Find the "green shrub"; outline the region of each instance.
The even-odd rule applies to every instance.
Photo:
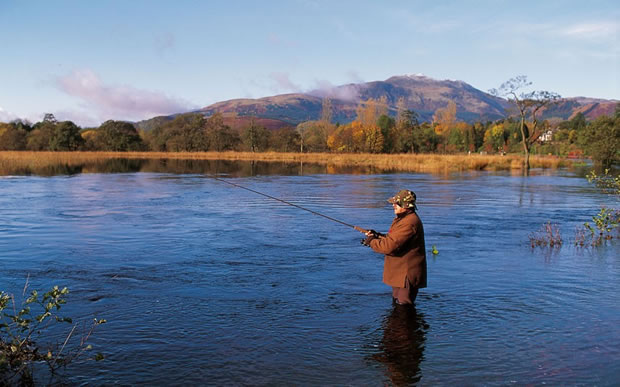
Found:
[[[38,291],[33,290],[27,298],[23,299],[26,295],[27,284],[22,294],[22,302],[16,302],[14,295],[0,291],[0,385],[35,385],[34,364],[44,364],[52,379],[60,369],[92,349],[87,341],[97,326],[107,321],[102,319],[95,319],[90,327],[77,343],[72,342],[78,324],[73,324],[72,318],[60,316],[59,311],[66,302],[66,297],[69,291],[66,287],[61,290],[57,285],[41,296]],[[68,323],[72,326],[66,337],[59,338],[50,333],[50,327],[54,324]],[[96,360],[102,360],[104,356],[99,353],[92,358]]]

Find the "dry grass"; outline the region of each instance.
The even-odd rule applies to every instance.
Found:
[[[276,162],[313,163],[336,167],[368,167],[380,171],[395,171],[433,173],[442,173],[475,170],[521,170],[523,157],[519,155],[480,155],[476,154],[466,155],[410,154],[361,154],[295,153],[266,152],[262,153],[240,152],[208,152],[186,153],[160,152],[37,152],[3,151],[0,155],[0,175],[15,174],[25,171],[36,171],[56,165],[74,166],[112,159],[168,159],[191,160],[234,160]],[[530,158],[531,168],[557,168],[571,166],[571,161],[562,158],[543,156],[535,156]]]

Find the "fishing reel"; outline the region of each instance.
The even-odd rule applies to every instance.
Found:
[[[376,232],[375,230],[369,229],[371,230],[367,230],[367,233],[370,233],[370,235],[360,241],[361,244],[366,246],[370,246],[370,241],[371,241],[378,238],[383,237],[386,235]]]

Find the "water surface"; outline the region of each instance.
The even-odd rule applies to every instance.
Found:
[[[389,287],[381,283],[382,257],[358,243],[362,235],[346,226],[209,178],[202,165],[198,170],[166,172],[82,173],[48,176],[15,176],[0,178],[0,289],[19,293],[28,275],[31,288],[43,289],[55,284],[71,288],[66,314],[87,321],[94,315],[109,320],[93,335],[93,346],[106,355],[106,361],[73,364],[66,372],[68,383],[177,385],[196,384],[394,385],[505,384],[614,385],[620,378],[620,308],[619,303],[620,261],[617,244],[594,250],[579,250],[569,244],[576,228],[611,200],[570,172],[543,172],[526,178],[505,173],[470,173],[446,176],[418,174],[327,174],[322,169],[300,172],[298,166],[274,175],[240,166],[231,176],[219,168],[217,176],[356,225],[385,232],[394,216],[386,199],[403,187],[417,192],[420,214],[425,226],[427,247],[436,245],[440,255],[429,255],[429,287],[421,291],[414,311],[392,307]],[[548,220],[560,224],[566,245],[555,251],[529,249],[528,235]]]

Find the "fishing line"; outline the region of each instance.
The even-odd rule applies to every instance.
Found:
[[[367,230],[361,228],[347,223],[334,218],[295,204],[279,198],[274,197],[270,195],[248,188],[235,183],[230,182],[213,176],[206,176],[208,177],[221,182],[255,193],[263,196],[297,208],[325,218],[330,220],[341,224],[354,229],[365,234]]]

